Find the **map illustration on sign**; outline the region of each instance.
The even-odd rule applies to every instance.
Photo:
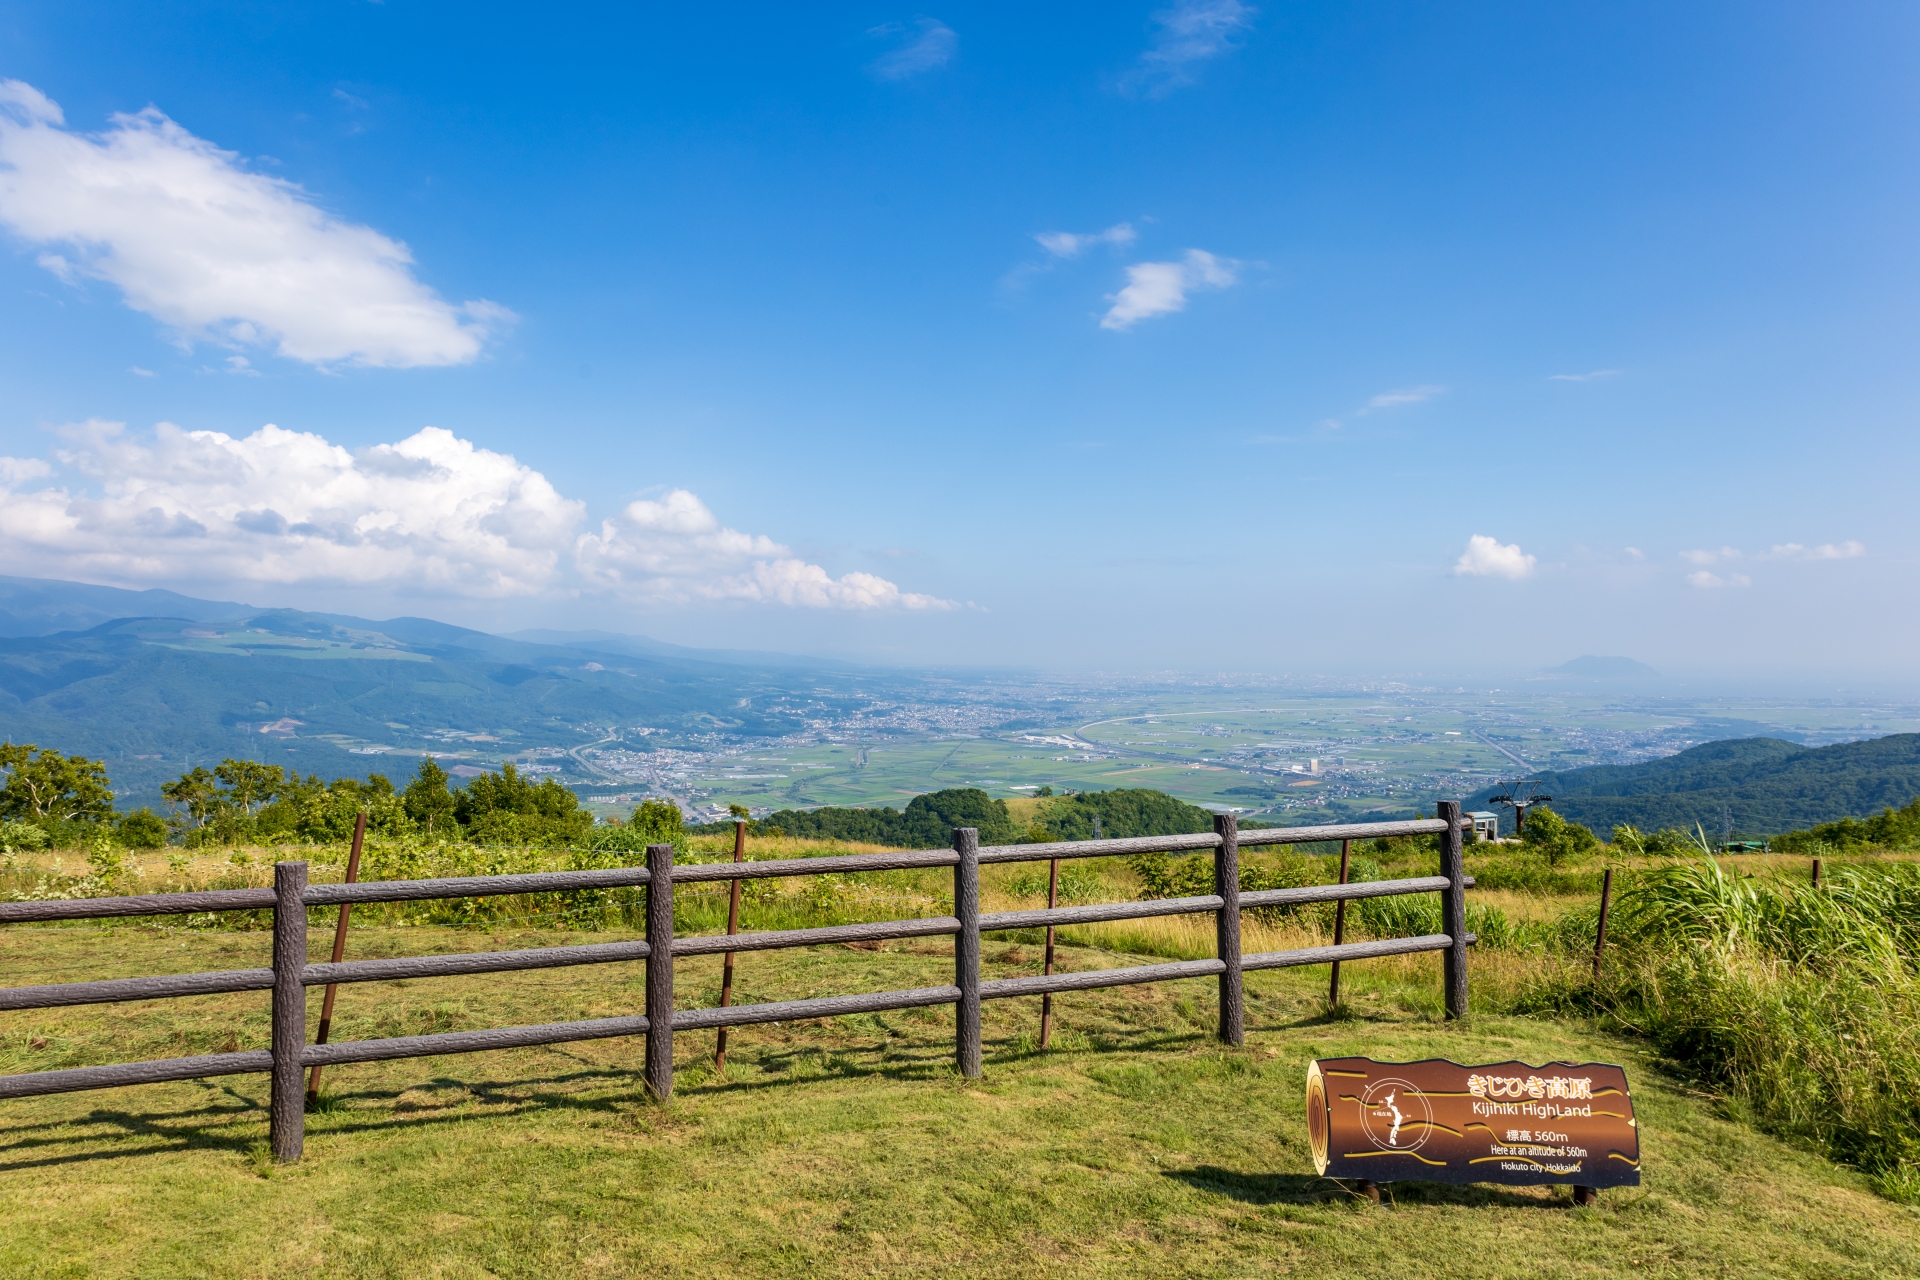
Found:
[[[1307,1086],[1309,1140],[1317,1172],[1325,1176],[1381,1182],[1410,1180],[1517,1185],[1627,1186],[1639,1184],[1638,1129],[1624,1071],[1615,1065],[1554,1063],[1539,1067],[1517,1062],[1470,1067],[1439,1059],[1412,1063],[1383,1063],[1363,1058],[1317,1060],[1309,1065]]]
[[[1432,1133],[1432,1110],[1426,1096],[1406,1080],[1390,1077],[1369,1083],[1360,1095],[1359,1119],[1367,1135],[1379,1150],[1417,1151]]]

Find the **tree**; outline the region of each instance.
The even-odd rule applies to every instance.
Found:
[[[254,817],[257,807],[263,806],[286,790],[289,782],[282,766],[227,758],[214,771],[214,776],[229,788],[222,798],[248,818]],[[293,782],[298,782],[297,773]]]
[[[1567,821],[1545,805],[1537,805],[1530,811],[1522,836],[1524,845],[1545,857],[1550,867],[1557,867],[1563,859],[1588,853],[1599,844],[1593,832],[1585,826]]]
[[[432,757],[423,757],[403,795],[403,804],[408,815],[425,834],[452,834],[455,800],[448,787],[448,775]]]
[[[109,822],[113,815],[113,793],[103,764],[80,756],[39,749],[35,744],[0,744],[0,769],[7,770],[7,784],[0,792],[0,818],[38,822]]]
[[[161,792],[176,820],[179,824],[195,827],[204,826],[212,817],[222,798],[214,775],[203,767],[196,767],[174,781],[162,785]]]
[[[676,804],[665,800],[646,800],[633,811],[629,825],[642,845],[670,843],[678,845],[683,837],[683,817]]]

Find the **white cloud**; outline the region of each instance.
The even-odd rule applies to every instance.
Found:
[[[1375,410],[1420,403],[1444,394],[1448,389],[1445,385],[1423,385],[1415,387],[1390,391],[1373,396],[1360,412],[1364,413]]]
[[[1484,535],[1473,535],[1452,570],[1456,575],[1498,577],[1517,580],[1532,576],[1537,564],[1536,557],[1523,551],[1518,544],[1500,544],[1495,538]]]
[[[1724,560],[1737,560],[1743,557],[1743,552],[1729,546],[1724,546],[1718,550],[1704,549],[1687,550],[1679,553],[1679,558],[1688,563],[1704,566],[1711,565]]]
[[[184,342],[203,340],[234,348],[258,348],[307,363],[399,367],[461,364],[477,358],[489,334],[513,318],[507,309],[481,300],[454,306],[414,278],[408,247],[370,228],[332,217],[293,183],[249,171],[238,156],[194,136],[155,108],[111,117],[109,130],[93,136],[66,129],[60,108],[28,84],[0,81],[0,224],[29,245],[61,248],[38,257],[40,264],[70,284],[89,277],[115,285],[129,306],[162,321]]]
[[[28,459],[0,456],[0,484],[9,487],[29,480],[46,477],[52,474],[52,469],[45,461],[38,459]]]
[[[769,538],[725,528],[694,495],[678,489],[659,502],[634,502],[596,533],[581,534],[585,504],[560,494],[539,471],[431,426],[402,441],[352,452],[317,435],[267,426],[243,438],[160,423],[148,440],[134,439],[118,423],[91,421],[61,430],[66,442],[54,458],[80,482],[27,488],[55,473],[44,459],[0,458],[0,557],[19,571],[133,585],[280,584],[371,588],[472,598],[510,598],[609,589],[629,598],[663,602],[739,600],[815,608],[926,609],[952,606],[864,572],[834,577]]]
[[[1057,232],[1038,233],[1032,238],[1056,258],[1073,259],[1090,247],[1102,244],[1124,246],[1135,242],[1137,234],[1129,223],[1123,222],[1100,232],[1084,234]]]
[[[1690,585],[1702,589],[1715,589],[1725,587],[1746,587],[1751,585],[1751,580],[1747,575],[1735,573],[1722,577],[1706,570],[1699,570],[1687,575],[1686,579]]]
[[[914,25],[912,39],[870,63],[869,69],[876,77],[885,80],[901,80],[946,65],[957,51],[958,37],[954,31],[938,20],[922,17]],[[892,36],[906,34],[907,28],[901,23],[889,23],[869,29],[869,36]]]
[[[1103,329],[1125,330],[1141,319],[1184,310],[1189,292],[1204,288],[1226,288],[1236,283],[1238,262],[1190,248],[1182,261],[1141,263],[1126,267],[1129,283],[1115,295],[1109,295],[1112,306],[1100,322]]]
[[[1850,540],[1839,544],[1824,544],[1813,547],[1806,547],[1796,543],[1779,544],[1772,547],[1768,559],[1802,562],[1833,561],[1863,557],[1866,553],[1865,545],[1858,541]]]
[[[1234,38],[1249,27],[1258,10],[1237,0],[1178,0],[1174,5],[1151,16],[1157,28],[1151,47],[1142,54],[1136,67],[1121,79],[1122,89],[1158,97],[1194,80],[1198,66],[1234,48]]]
[[[1637,547],[1629,546],[1624,549],[1626,556],[1636,562],[1644,561],[1646,557],[1644,552]]]
[[[155,372],[139,366],[129,366],[128,372],[140,377],[151,378],[156,376]]]
[[[1560,374],[1550,375],[1548,380],[1552,380],[1572,382],[1585,382],[1602,380],[1616,376],[1622,371],[1615,369],[1601,369],[1582,374]]]
[[[506,455],[478,448],[440,428],[427,428],[396,444],[375,446],[356,455],[313,434],[267,426],[243,438],[161,424],[148,441],[134,439],[118,424],[93,421],[64,430],[68,443],[55,457],[95,491],[75,485],[0,494],[0,545],[7,559],[53,575],[128,582],[310,583],[320,585],[376,585],[468,596],[512,596],[538,591],[556,583],[584,510],[556,492],[543,476]]]
[[[884,609],[948,609],[954,604],[928,595],[901,592],[895,584],[873,575],[854,571],[836,579],[818,565],[809,564],[772,539],[725,527],[693,493],[676,489],[659,500],[637,500],[578,540],[576,556],[583,577],[620,593],[663,602],[738,600],[819,608]]]

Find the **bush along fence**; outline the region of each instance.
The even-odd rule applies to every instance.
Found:
[[[273,964],[268,968],[0,989],[0,1011],[260,990],[272,991],[271,1049],[0,1076],[0,1099],[236,1074],[271,1073],[270,1146],[278,1161],[298,1161],[304,1139],[304,1073],[312,1067],[643,1035],[645,1086],[662,1101],[673,1089],[672,1037],[677,1032],[941,1005],[956,1006],[956,1062],[963,1077],[982,1074],[981,1002],[1140,983],[1218,976],[1220,1040],[1234,1046],[1244,1042],[1243,973],[1250,971],[1434,951],[1443,952],[1446,1016],[1465,1016],[1468,996],[1464,866],[1460,805],[1443,801],[1438,819],[1240,832],[1232,815],[1217,817],[1213,833],[1010,846],[980,846],[975,828],[956,828],[951,850],[674,866],[672,845],[649,845],[645,867],[425,880],[308,885],[306,863],[277,863],[274,887],[0,905],[0,924],[273,909]],[[645,1014],[586,1021],[321,1044],[306,1043],[308,987],[634,961],[645,961]],[[308,962],[308,909],[352,904],[626,887],[648,885],[645,940],[501,952],[316,963]],[[954,868],[953,916],[815,928],[674,938],[673,888],[676,883],[942,867]],[[955,981],[943,986],[692,1010],[674,1009],[674,961],[677,957],[945,935],[954,936]],[[993,913],[980,912],[979,868],[984,864],[1200,850],[1214,854],[1215,891],[1212,895]],[[982,981],[980,955],[983,933],[1209,912],[1217,919],[1217,956],[1210,959]],[[1241,912],[1250,908],[1439,892],[1446,933],[1243,955],[1240,943]],[[1239,892],[1239,855],[1244,846],[1440,834],[1439,874],[1430,877]]]

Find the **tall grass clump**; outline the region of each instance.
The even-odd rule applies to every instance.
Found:
[[[1729,1109],[1772,1131],[1812,1142],[1872,1175],[1882,1192],[1898,1199],[1920,1199],[1920,918],[1920,866],[1901,864],[1836,869],[1824,885],[1739,875],[1711,857],[1667,863],[1632,875],[1615,901],[1607,966],[1596,983],[1575,963],[1545,974],[1516,1003],[1538,1011],[1591,1013],[1616,1026],[1642,1033],[1682,1069],[1723,1092]]]

